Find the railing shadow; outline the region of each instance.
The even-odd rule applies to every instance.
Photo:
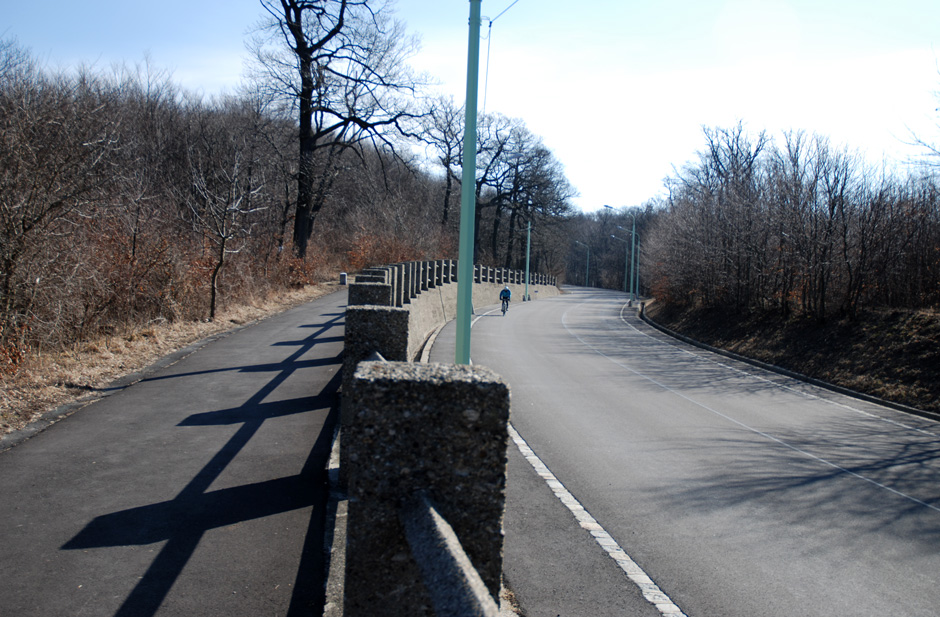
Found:
[[[98,516],[63,546],[64,551],[128,545],[144,545],[166,541],[144,575],[116,613],[115,617],[147,617],[155,615],[194,553],[204,534],[213,529],[313,506],[288,616],[322,610],[324,590],[316,581],[323,581],[323,559],[321,553],[325,507],[325,464],[329,456],[334,424],[338,415],[337,394],[341,381],[341,371],[337,370],[325,387],[315,396],[270,402],[264,400],[298,370],[313,366],[342,365],[341,355],[323,360],[301,360],[302,356],[318,344],[335,341],[335,337],[318,337],[343,321],[343,314],[338,314],[305,339],[282,344],[296,345],[298,349],[281,363],[220,369],[225,371],[274,372],[274,377],[239,407],[191,415],[178,426],[219,426],[242,424],[233,436],[172,500]],[[309,412],[318,409],[330,409],[327,418],[300,472],[296,475],[209,492],[209,488],[268,419]],[[152,381],[181,377],[186,373],[148,379]],[[189,374],[210,374],[218,371],[203,371]]]

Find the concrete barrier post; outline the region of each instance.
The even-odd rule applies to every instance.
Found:
[[[390,306],[398,306],[398,270],[397,265],[392,265],[388,267],[388,282],[391,288],[390,297]]]
[[[405,266],[402,262],[395,266],[396,270],[396,306],[400,307],[404,305],[405,275]]]
[[[346,316],[343,359],[343,391],[348,392],[352,382],[352,377],[358,364],[374,352],[380,353],[384,358],[394,361],[408,361],[409,310],[405,308],[374,306],[361,306],[347,305]],[[349,397],[342,396],[341,422],[345,425],[348,419]]]
[[[378,606],[386,617],[434,615],[430,599],[410,550],[399,517],[400,505],[419,491],[425,494],[452,528],[492,597],[498,598],[502,565],[502,516],[505,503],[506,450],[508,441],[509,388],[497,375],[480,366],[364,362],[356,369],[350,394],[354,411],[350,423],[343,428],[343,450],[348,451],[349,497],[344,616],[357,617],[376,615]]]
[[[389,306],[392,304],[392,286],[386,283],[370,282],[360,282],[358,281],[349,285],[347,306],[364,305]]]
[[[387,283],[387,271],[383,268],[370,268],[362,270],[357,276],[355,280],[365,282],[374,282]]]
[[[410,262],[412,270],[411,300],[417,297],[420,294],[422,281],[421,280],[421,263],[416,261]]]
[[[411,303],[411,289],[413,272],[410,261],[406,263],[402,264],[403,268],[402,295],[402,305],[405,306]]]

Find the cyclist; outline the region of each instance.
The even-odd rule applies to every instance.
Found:
[[[511,291],[507,284],[501,291],[499,295],[502,305],[502,312],[505,313],[508,309],[509,302],[511,301]]]

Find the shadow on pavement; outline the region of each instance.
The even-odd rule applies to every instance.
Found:
[[[337,314],[329,322],[317,326],[318,330],[302,341],[287,343],[299,348],[281,363],[228,369],[249,372],[271,371],[277,374],[240,407],[192,415],[179,426],[243,425],[173,500],[98,516],[63,546],[63,551],[166,542],[149,568],[117,612],[115,617],[146,617],[155,615],[194,553],[204,534],[211,529],[313,506],[288,615],[322,613],[324,569],[322,546],[326,500],[325,469],[330,453],[333,430],[337,415],[341,371],[337,370],[318,395],[268,403],[262,402],[297,370],[312,366],[341,365],[341,356],[322,360],[305,361],[299,359],[318,343],[337,341],[337,337],[316,338],[333,327],[342,324],[343,314]],[[207,490],[268,419],[317,410],[329,409],[329,413],[300,473],[293,476],[209,492]],[[182,376],[154,377],[150,381]],[[205,371],[192,374],[210,374],[217,371]]]

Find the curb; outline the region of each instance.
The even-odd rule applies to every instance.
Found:
[[[340,485],[339,478],[341,428],[338,425],[334,432],[333,444],[327,468],[328,487],[329,493],[325,516],[325,533],[323,550],[325,554],[327,577],[325,583],[325,593],[323,617],[342,617],[344,605],[346,536],[346,527],[348,503],[347,495]]]

